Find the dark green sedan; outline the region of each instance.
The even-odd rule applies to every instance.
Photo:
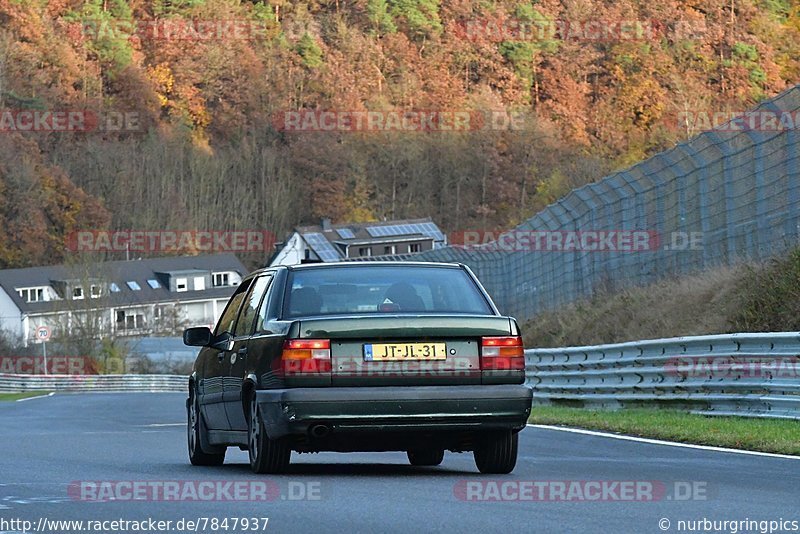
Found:
[[[256,271],[244,279],[228,303],[213,333],[209,328],[189,328],[183,333],[186,345],[202,347],[190,375],[187,405],[189,457],[194,465],[221,465],[229,445],[249,451],[250,465],[256,473],[282,473],[290,463],[291,452],[406,451],[411,465],[434,466],[443,462],[444,451],[472,452],[480,473],[510,473],[516,464],[518,435],[530,415],[532,392],[524,383],[524,353],[518,325],[513,318],[501,315],[473,273],[465,265],[403,262],[356,262],[275,267]]]

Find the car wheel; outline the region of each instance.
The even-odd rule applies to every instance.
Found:
[[[272,474],[284,472],[290,463],[291,451],[285,438],[274,440],[267,436],[255,395],[251,396],[248,424],[248,444],[250,464],[253,472],[261,474],[268,473]]]
[[[407,454],[410,464],[414,466],[437,466],[442,463],[444,455],[444,449],[418,449],[416,450],[411,450],[407,451]]]
[[[510,431],[491,432],[482,437],[477,444],[473,453],[476,466],[481,473],[488,474],[507,474],[513,471],[516,464],[518,452],[518,434],[514,433]]]
[[[191,464],[201,466],[216,466],[224,464],[225,454],[225,449],[218,453],[207,453],[202,450],[202,439],[205,439],[205,434],[206,430],[200,414],[199,405],[196,395],[192,394],[187,403],[187,427],[188,449]]]

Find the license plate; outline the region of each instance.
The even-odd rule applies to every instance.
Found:
[[[386,361],[409,360],[446,360],[446,343],[390,343],[388,344],[364,344],[364,361]]]

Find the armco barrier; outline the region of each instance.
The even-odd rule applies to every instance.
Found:
[[[640,406],[682,408],[709,414],[800,419],[800,332],[779,332],[775,333],[745,333],[673,338],[579,347],[526,349],[526,382],[534,387],[534,404],[562,404],[609,408]],[[187,377],[175,375],[34,375],[0,374],[0,392],[51,391],[99,391],[118,392],[148,391],[152,392],[171,391],[182,392],[187,390]]]
[[[534,387],[534,404],[554,404],[606,408],[641,406],[688,409],[703,414],[800,419],[800,332],[781,332],[777,333],[746,333],[674,338],[580,347],[532,349],[526,351],[527,382]]]
[[[14,374],[0,374],[0,392],[56,391],[79,392],[179,392],[188,391],[188,377],[177,375],[36,375]]]

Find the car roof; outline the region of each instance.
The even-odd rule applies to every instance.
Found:
[[[381,266],[379,267],[394,266],[423,267],[437,267],[460,268],[462,264],[456,263],[433,262],[411,261],[382,261],[381,260],[366,262],[327,262],[309,263],[287,266],[288,270],[301,270],[321,268],[329,269],[332,268],[348,268],[370,266]]]
[[[464,264],[458,263],[434,262],[410,261],[383,261],[377,260],[366,262],[318,262],[295,265],[283,265],[263,268],[252,272],[246,277],[248,278],[261,273],[275,271],[283,269],[290,271],[300,271],[314,269],[333,269],[363,267],[370,266],[385,267],[389,266],[398,267],[428,267],[449,268],[462,269]]]

